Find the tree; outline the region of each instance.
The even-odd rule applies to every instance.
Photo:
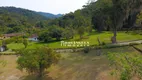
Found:
[[[141,10],[140,14],[137,15],[137,17],[136,24],[140,26],[142,26],[142,12]]]
[[[108,6],[105,4],[110,2],[110,0],[99,0],[95,1],[95,0],[94,1],[92,0],[92,2],[87,4],[88,5],[82,6],[85,8],[82,9],[82,13],[83,12],[85,16],[86,16],[91,20],[89,20],[93,26],[93,28],[94,28],[99,32],[100,32],[104,30],[105,30],[106,26],[105,25],[105,17],[106,13],[105,15],[103,11],[102,13],[102,9],[107,11],[107,9],[103,9]]]
[[[37,74],[40,78],[44,75],[43,74],[45,71],[47,69],[52,65],[57,63],[58,62],[60,58],[60,54],[56,54],[52,49],[45,47],[41,47],[43,48],[39,48],[35,50],[22,50],[17,53],[21,54],[21,55],[18,59],[17,61],[18,65],[18,69],[22,70],[21,71],[25,69],[25,70],[31,74]]]
[[[88,26],[86,29],[86,30],[90,36],[91,32],[92,34],[92,28],[93,30],[92,26]]]
[[[74,15],[75,14],[71,12],[65,15],[59,19],[59,26],[66,28],[67,27],[73,27],[74,17],[75,19]]]
[[[75,33],[73,29],[71,28],[65,28],[62,34],[62,37],[68,39],[73,38]]]
[[[35,26],[37,27],[44,28],[45,26],[44,22],[42,21],[38,21],[40,22],[37,22]]]
[[[84,27],[79,27],[77,33],[78,31],[78,33],[80,37],[80,39],[82,39],[85,32],[85,31]]]
[[[13,27],[13,32],[20,32],[24,29],[23,26],[17,26]]]
[[[62,35],[63,31],[63,28],[62,28],[58,26],[53,26],[49,28],[49,36],[50,34],[52,38],[56,38],[57,41],[61,40]]]
[[[47,42],[51,41],[52,39],[51,35],[50,35],[48,30],[46,30],[40,33],[38,38],[40,41]]]
[[[72,24],[78,28],[82,26],[86,26],[87,24],[86,23],[87,19],[86,21],[85,18],[82,14],[80,10],[76,10],[74,13],[74,18],[75,16],[74,20],[74,24]]]
[[[23,43],[25,47],[26,49],[28,45],[28,42],[25,38],[23,41]]]

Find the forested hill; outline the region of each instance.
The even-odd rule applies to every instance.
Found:
[[[51,13],[48,17],[40,14],[38,12],[25,9],[13,7],[0,7],[0,33],[10,33],[17,32],[26,28],[29,28],[36,25],[38,23],[42,21],[43,21],[47,20],[51,18],[55,18],[54,15],[50,16],[51,15]],[[57,17],[55,14],[56,18],[57,18]]]
[[[47,18],[41,15],[40,15],[37,13],[33,11],[25,9],[13,7],[0,7],[0,14],[1,18],[0,16],[1,20],[5,20],[7,18],[12,21],[18,22],[22,20],[24,20],[32,24],[38,21],[42,20],[46,20]],[[5,21],[3,22],[7,22],[9,21]]]

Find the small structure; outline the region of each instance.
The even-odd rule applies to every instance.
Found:
[[[33,34],[27,39],[30,41],[36,41],[34,42],[40,41],[38,39],[38,35],[37,34]]]
[[[21,36],[25,34],[19,33],[9,33],[11,34],[6,34],[0,35],[0,40],[7,39],[18,36]]]
[[[4,46],[0,46],[0,52],[2,52],[6,50],[6,47]]]
[[[0,36],[0,40],[3,40],[4,38],[4,36]]]
[[[5,34],[3,35],[5,39],[6,38],[10,38],[18,36],[22,36],[24,34],[20,33],[13,33],[9,34]]]

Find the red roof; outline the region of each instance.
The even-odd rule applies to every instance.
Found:
[[[34,38],[39,36],[37,34],[33,34],[28,38]]]
[[[6,37],[10,37],[21,36],[23,34],[21,33],[13,33],[9,34],[5,34],[2,36]]]

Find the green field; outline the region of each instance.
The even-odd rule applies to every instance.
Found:
[[[90,43],[90,45],[98,45],[97,37],[98,38],[99,36],[100,41],[105,43],[108,44],[106,43],[111,43],[111,40],[110,40],[113,35],[111,32],[105,32],[99,33],[96,32],[92,33],[89,37],[87,34],[83,36],[86,37],[87,37],[87,38],[80,40],[78,35],[75,36],[74,39],[66,40],[62,40],[65,41],[86,41]],[[28,47],[26,48],[30,49],[34,49],[38,47],[45,46],[47,46],[53,48],[68,48],[70,47],[61,46],[61,42],[59,41],[55,41],[53,42],[48,43],[38,42],[29,42]],[[117,39],[118,42],[130,41],[134,40],[138,40],[142,39],[142,36],[138,34],[127,33],[123,32],[118,32]],[[21,43],[10,43],[12,44],[8,44],[8,48],[11,49],[19,49],[24,48],[24,45]]]
[[[142,45],[138,45],[134,46],[142,50]]]

